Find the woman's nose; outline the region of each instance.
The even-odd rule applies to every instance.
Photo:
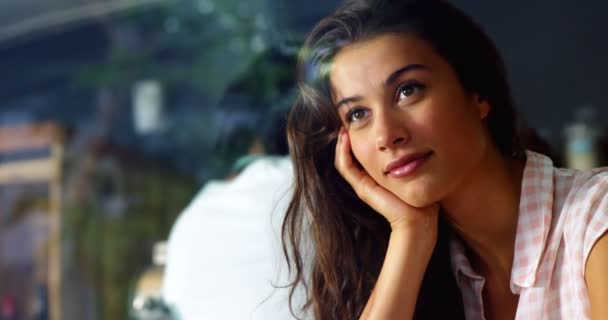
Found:
[[[405,127],[405,125],[399,118],[389,114],[385,114],[376,118],[376,146],[379,151],[384,151],[393,149],[398,146],[406,144],[408,141],[410,136],[408,131]]]

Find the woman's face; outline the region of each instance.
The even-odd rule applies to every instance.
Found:
[[[332,98],[343,125],[348,131],[352,152],[360,164],[375,181],[392,192],[405,202],[416,207],[424,207],[440,201],[473,175],[484,156],[490,139],[484,124],[490,106],[475,95],[465,91],[451,66],[437,54],[427,42],[413,35],[395,34],[386,34],[352,44],[340,50],[333,61],[330,71]]]

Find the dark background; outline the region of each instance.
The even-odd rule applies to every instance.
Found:
[[[513,90],[520,112],[524,115],[531,127],[535,128],[552,143],[560,149],[563,137],[563,127],[574,118],[575,109],[582,106],[594,106],[597,111],[597,120],[606,126],[608,120],[608,99],[605,80],[608,69],[608,45],[605,34],[608,30],[608,21],[605,17],[608,7],[608,1],[562,1],[554,0],[532,1],[492,1],[456,0],[452,2],[475,18],[486,30],[495,41],[506,61]],[[12,123],[34,119],[57,118],[61,120],[90,116],[91,94],[83,91],[77,92],[64,90],[70,85],[71,73],[76,67],[96,62],[107,55],[109,40],[100,19],[92,19],[61,29],[41,30],[19,40],[4,40],[0,46],[0,123]],[[303,34],[322,16],[332,10],[339,2],[326,0],[304,1],[270,1],[280,28]],[[0,19],[11,20],[0,15]]]

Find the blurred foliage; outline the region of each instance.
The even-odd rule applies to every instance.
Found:
[[[110,18],[105,22],[113,45],[107,61],[100,65],[90,67],[76,79],[79,85],[129,86],[137,80],[151,78],[159,80],[169,86],[192,87],[216,99],[222,98],[228,85],[242,75],[256,58],[268,48],[275,46],[282,40],[273,27],[272,11],[267,0],[251,0],[247,1],[227,0],[175,0],[165,5],[130,11]],[[265,94],[276,84],[271,82],[276,76],[265,76],[276,72],[273,65],[267,65],[263,72],[258,74],[263,82],[254,81],[249,84],[260,86],[265,85],[259,92]]]
[[[256,127],[266,113],[274,112],[278,101],[284,107],[284,98],[294,86],[297,36],[287,31],[276,28],[272,0],[175,0],[163,5],[133,10],[107,18],[105,25],[112,44],[106,60],[102,63],[90,66],[78,73],[74,85],[79,87],[104,88],[120,93],[119,110],[130,103],[130,90],[137,81],[145,79],[159,80],[163,85],[171,112],[167,112],[164,131],[157,135],[146,137],[138,136],[133,140],[139,140],[138,147],[162,154],[183,171],[195,172],[200,182],[225,176],[235,160],[234,155],[243,149],[225,151],[233,145],[225,139],[235,127],[246,125]],[[126,112],[115,112],[113,126]],[[181,153],[188,157],[174,157]]]
[[[181,177],[148,165],[138,165],[121,163],[113,154],[101,155],[89,154],[88,159],[73,159],[88,165],[81,166],[73,173],[71,181],[67,187],[69,195],[67,199],[63,227],[63,241],[66,248],[71,248],[64,255],[64,262],[69,272],[80,272],[87,283],[94,291],[97,302],[97,319],[127,319],[129,291],[134,285],[141,272],[151,264],[153,243],[167,239],[172,223],[194,194],[197,187],[192,179]]]

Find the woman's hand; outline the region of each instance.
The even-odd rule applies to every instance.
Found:
[[[437,204],[424,208],[416,208],[406,203],[390,191],[380,185],[365,171],[360,169],[353,161],[348,133],[344,128],[341,128],[338,137],[335,155],[335,167],[345,180],[352,186],[358,197],[387,219],[393,231],[398,229],[417,230],[423,229],[436,236],[437,222],[439,207]]]
[[[413,317],[420,288],[427,266],[437,241],[437,223],[439,206],[435,204],[426,208],[416,208],[406,203],[394,194],[380,185],[366,172],[358,168],[353,159],[348,134],[343,127],[339,133],[336,150],[335,166],[339,172],[353,188],[358,196],[376,211],[387,219],[392,229],[386,254],[380,274],[360,318],[365,320],[386,319],[409,319]]]

